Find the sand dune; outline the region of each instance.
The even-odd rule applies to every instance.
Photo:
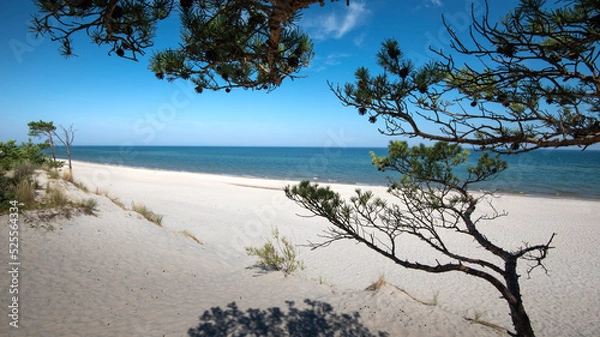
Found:
[[[6,313],[0,328],[0,336],[277,336],[283,326],[293,327],[301,337],[336,331],[338,336],[508,336],[499,330],[464,319],[475,317],[498,326],[511,327],[507,306],[489,284],[460,274],[433,275],[399,268],[362,246],[349,242],[340,242],[312,251],[307,247],[298,248],[306,269],[286,277],[280,272],[266,273],[252,267],[255,258],[246,255],[245,246],[262,246],[274,226],[297,245],[317,240],[328,223],[320,218],[298,217],[308,213],[284,197],[281,187],[294,182],[139,169],[74,162],[74,177],[92,190],[103,190],[129,208],[132,202],[143,203],[154,212],[164,215],[162,227],[152,224],[134,212],[119,207],[108,198],[68,187],[71,199],[95,198],[98,202],[97,216],[77,215],[44,224],[21,217],[19,293],[19,329],[10,328]],[[510,215],[487,225],[486,234],[509,247],[522,245],[524,241],[543,242],[556,231],[555,248],[547,260],[548,276],[540,270],[522,278],[524,299],[538,336],[600,336],[600,267],[595,246],[600,238],[599,202],[504,195],[494,201],[498,208],[506,210]],[[382,275],[388,283],[376,292],[364,290]],[[335,189],[343,194],[351,193],[357,186],[335,185]],[[0,238],[5,248],[8,242],[8,231],[4,225]],[[1,303],[10,303],[9,290],[3,290],[0,296]],[[2,285],[11,284],[10,276],[5,271],[0,278]],[[201,240],[200,244],[183,235],[183,230]],[[411,298],[404,291],[421,300],[435,305],[426,305]],[[384,187],[370,187],[379,194],[385,194]],[[1,216],[0,222],[8,225],[8,216]],[[55,230],[44,229],[51,224]]]

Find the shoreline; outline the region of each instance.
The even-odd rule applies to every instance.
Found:
[[[263,177],[248,175],[237,175],[222,173],[224,174],[217,173],[183,170],[176,170],[138,166],[123,165],[76,160],[72,160],[73,164],[78,163],[118,168],[125,168],[164,172],[184,173],[204,175],[218,177],[257,180],[266,180],[284,182],[288,184],[296,184],[303,180],[293,180],[270,177]],[[586,197],[573,192],[561,195],[544,193],[532,193],[513,191],[494,191],[496,192],[485,191],[494,195],[503,195],[543,199],[559,199],[585,201],[600,201],[600,198]],[[388,188],[388,185],[379,185],[359,183],[336,182],[313,180],[308,180],[312,183],[317,183],[322,186],[333,185],[353,186],[356,188]],[[478,194],[481,192],[472,190],[471,193]],[[56,159],[67,160],[61,158]]]

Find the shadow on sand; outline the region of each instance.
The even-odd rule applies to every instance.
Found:
[[[187,331],[190,337],[228,337],[249,336],[273,337],[277,336],[304,337],[389,337],[388,333],[379,331],[377,335],[372,333],[358,320],[359,316],[358,311],[351,314],[336,314],[330,304],[323,302],[305,299],[306,308],[300,309],[296,308],[294,302],[286,302],[288,307],[285,313],[281,308],[275,307],[263,310],[250,308],[245,311],[240,311],[235,302],[228,304],[226,308],[214,307],[204,312],[197,327],[191,328]]]

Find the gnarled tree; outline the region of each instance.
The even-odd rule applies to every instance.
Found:
[[[399,205],[389,203],[366,192],[358,191],[348,202],[328,188],[305,182],[286,188],[286,196],[316,215],[325,218],[332,224],[326,242],[314,246],[326,245],[336,240],[351,239],[360,242],[403,267],[435,273],[457,271],[486,280],[498,290],[509,305],[515,336],[530,337],[534,332],[521,298],[517,266],[519,260],[534,261],[530,268],[542,267],[551,245],[554,233],[546,243],[510,250],[500,247],[482,233],[477,226],[481,221],[495,219],[499,214],[488,217],[477,216],[475,210],[487,196],[475,197],[470,191],[472,185],[493,178],[506,168],[506,163],[483,152],[476,166],[469,167],[466,175],[458,176],[454,168],[467,160],[459,145],[468,145],[501,153],[516,153],[551,147],[579,146],[585,148],[600,141],[600,68],[599,64],[600,10],[595,0],[558,1],[552,8],[540,0],[521,0],[518,6],[499,22],[492,24],[487,12],[480,20],[473,15],[469,42],[463,41],[445,21],[454,52],[474,62],[458,64],[456,54],[434,49],[439,58],[421,66],[404,56],[397,41],[387,39],[377,57],[377,63],[384,69],[378,76],[363,67],[356,70],[356,83],[329,86],[344,105],[356,108],[361,115],[368,115],[370,123],[382,118],[386,125],[379,132],[392,136],[418,137],[441,142],[431,147],[421,146],[410,149],[406,143],[392,142],[387,157],[374,157],[373,162],[379,169],[398,171],[403,179],[392,181],[389,192],[400,201]],[[410,235],[445,257],[444,261],[410,261],[404,257],[399,239]],[[454,250],[446,232],[458,233],[472,238],[477,245],[502,261],[502,265]]]
[[[285,192],[288,197],[317,216],[327,219],[332,225],[325,236],[328,240],[312,245],[317,248],[338,240],[349,239],[362,243],[402,267],[434,273],[460,272],[485,280],[494,286],[509,305],[516,336],[535,336],[522,300],[517,267],[519,260],[533,261],[529,271],[541,266],[549,251],[554,234],[543,244],[522,247],[512,251],[499,246],[478,229],[479,222],[492,220],[502,215],[490,207],[491,215],[479,215],[474,211],[482,201],[490,202],[490,194],[486,193],[476,196],[470,191],[476,183],[492,179],[508,167],[498,156],[492,157],[485,153],[481,155],[476,165],[467,168],[466,174],[458,174],[457,166],[466,164],[469,154],[468,150],[461,149],[459,145],[440,142],[430,147],[422,145],[409,148],[406,142],[391,142],[388,157],[373,157],[373,163],[382,171],[391,170],[401,173],[403,178],[392,183],[388,192],[401,202],[396,204],[374,196],[372,192],[356,190],[356,194],[347,201],[329,188],[303,181],[299,185],[286,187]],[[420,240],[441,257],[429,261],[425,259],[410,261],[404,256],[407,252],[399,240],[407,236]],[[487,259],[465,255],[464,248],[451,233],[456,233],[471,239],[463,242],[469,242],[473,247],[483,249],[490,253]]]

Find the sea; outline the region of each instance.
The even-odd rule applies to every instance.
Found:
[[[258,178],[277,179],[297,181],[308,180],[322,184],[336,183],[362,185],[385,186],[389,184],[390,179],[398,179],[400,175],[390,171],[380,172],[371,163],[370,151],[382,157],[387,154],[387,148],[286,147],[213,147],[191,146],[72,146],[72,159],[86,162],[163,170],[197,172]],[[494,180],[473,185],[473,189],[535,196],[590,199],[600,199],[600,150],[589,150],[554,149],[550,150],[539,150],[503,157],[508,163],[508,169],[500,174]],[[480,154],[472,150],[469,162],[474,163]],[[58,157],[65,158],[64,148],[57,151]]]

